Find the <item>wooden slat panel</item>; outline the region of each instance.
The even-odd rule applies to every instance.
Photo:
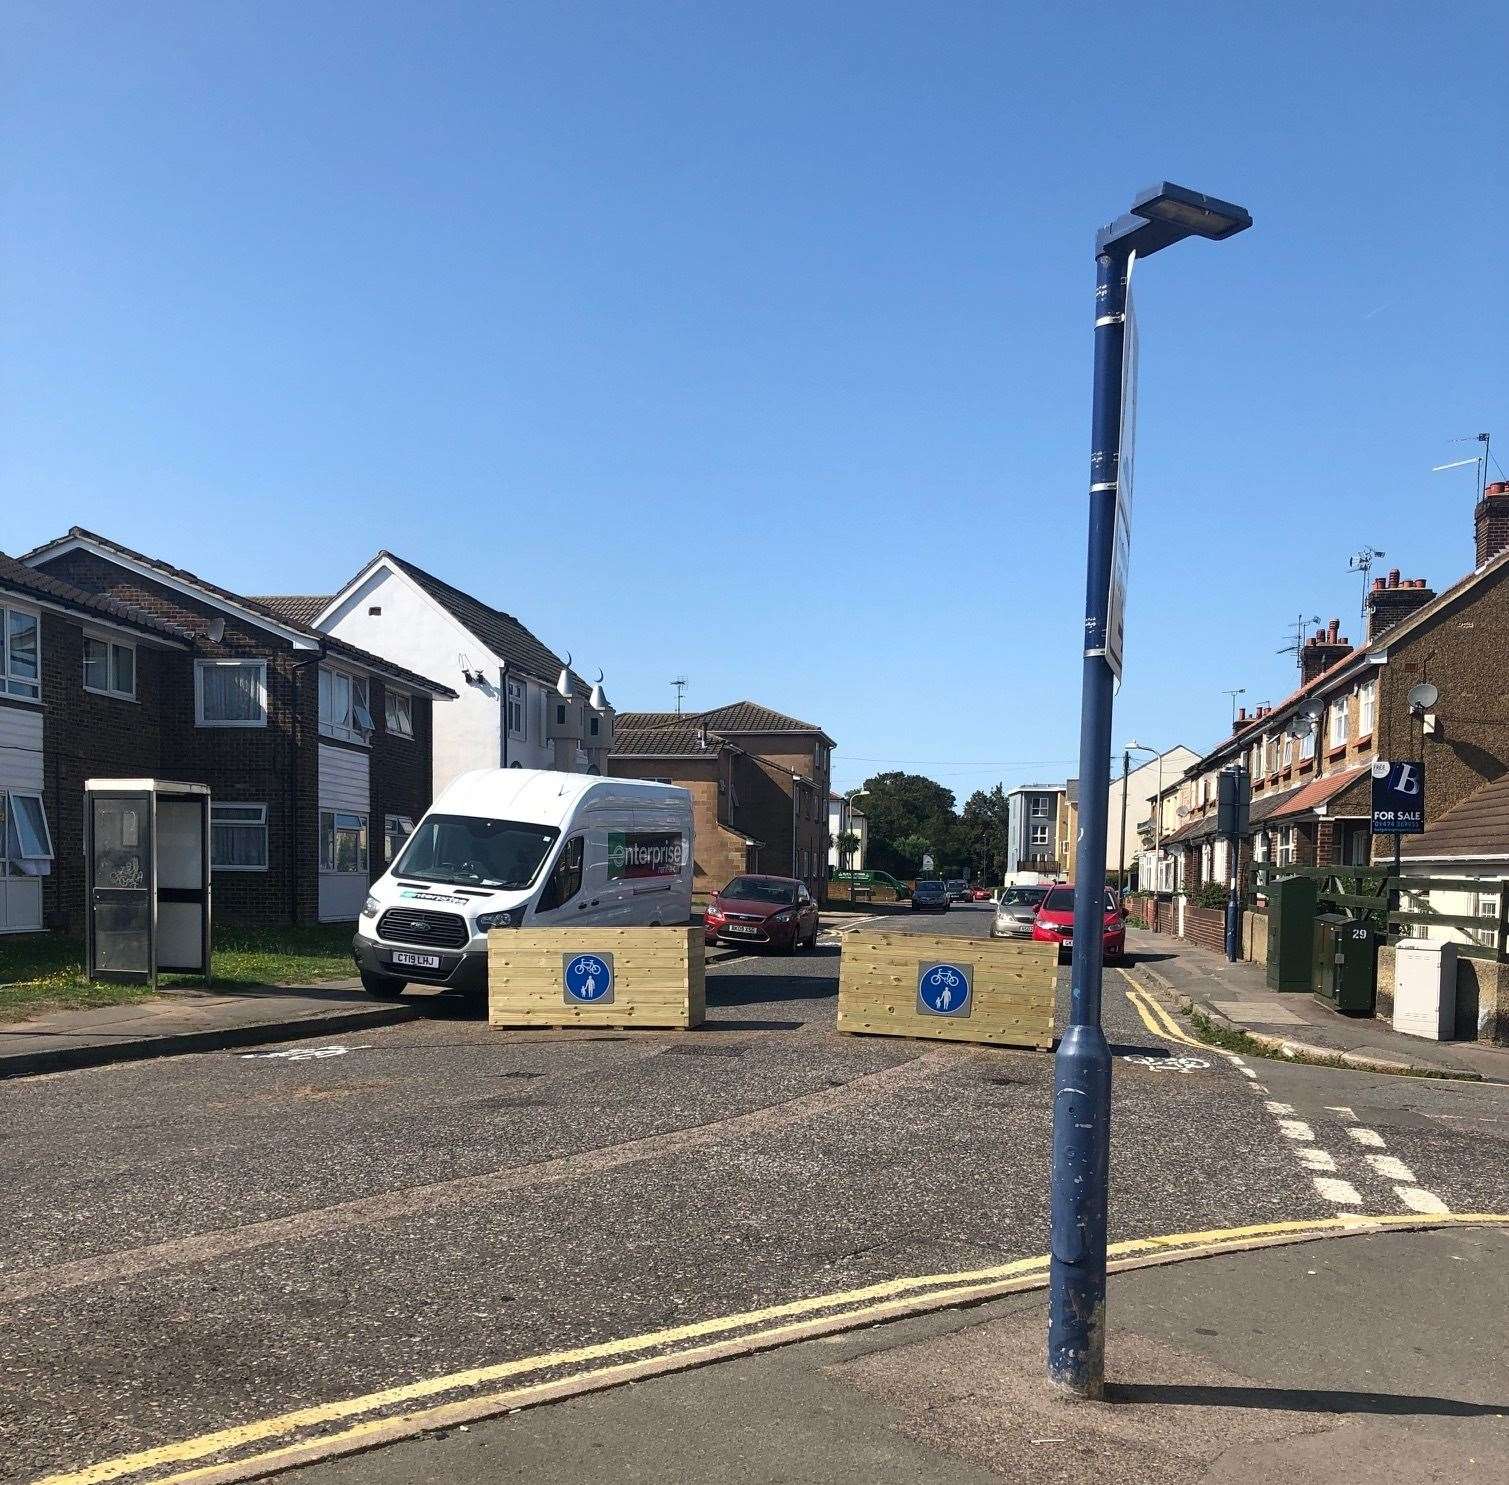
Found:
[[[1057,945],[1022,941],[997,941],[928,935],[868,934],[849,936],[841,953],[838,1029],[845,1032],[932,1038],[1049,1049],[1053,1038],[1058,956]],[[972,1005],[969,1017],[956,1018],[919,1014],[916,1005],[918,965],[936,960],[972,965]]]
[[[495,930],[489,935],[489,1023],[496,1026],[651,1027],[689,1028],[700,1024],[704,1016],[704,930],[699,926],[670,928],[594,928]],[[566,1004],[562,983],[562,955],[593,952],[613,954],[614,1000],[606,1005]]]

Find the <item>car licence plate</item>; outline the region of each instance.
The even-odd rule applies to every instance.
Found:
[[[429,969],[438,969],[441,965],[440,955],[424,954],[408,952],[396,951],[391,954],[391,962],[396,965]]]
[[[725,925],[720,932],[736,935],[753,936],[760,931],[756,928],[751,926],[735,925]]]

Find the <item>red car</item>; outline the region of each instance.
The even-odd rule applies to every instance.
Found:
[[[970,889],[970,899],[974,902],[981,902],[991,900],[991,894],[989,889],[977,886]]]
[[[1074,888],[1072,884],[1061,884],[1051,888],[1038,909],[1033,922],[1032,936],[1034,940],[1056,943],[1063,949],[1071,949],[1074,911]],[[1112,963],[1120,961],[1125,956],[1125,919],[1128,912],[1118,904],[1115,892],[1108,887],[1105,891],[1103,929],[1103,960]]]
[[[735,878],[711,899],[705,913],[706,943],[743,943],[793,951],[801,947],[815,948],[819,927],[818,907],[804,883],[796,879],[764,875],[745,874]]]

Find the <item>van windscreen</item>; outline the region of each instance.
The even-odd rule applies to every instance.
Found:
[[[466,882],[494,888],[519,889],[531,886],[559,833],[555,828],[513,821],[441,814],[426,816],[410,838],[391,874],[439,882]]]

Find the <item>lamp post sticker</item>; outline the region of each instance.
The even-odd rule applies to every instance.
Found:
[[[969,1017],[972,1006],[972,965],[940,962],[921,962],[918,974],[917,1007],[920,1014],[959,1018]]]
[[[569,1005],[600,1005],[613,1003],[614,970],[612,953],[591,954],[568,954],[563,954],[563,1002]]]

